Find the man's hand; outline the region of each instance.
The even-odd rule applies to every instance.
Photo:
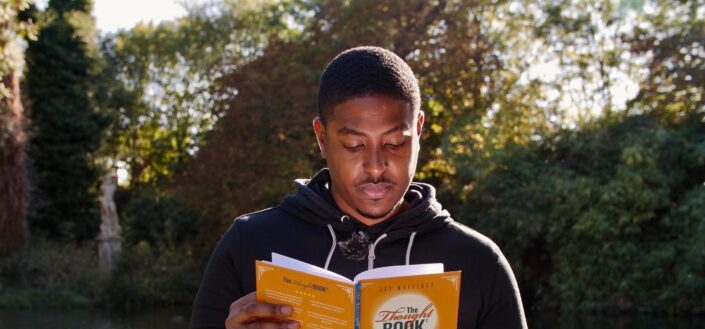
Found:
[[[288,305],[261,303],[256,301],[256,291],[237,300],[230,305],[229,314],[225,322],[226,329],[297,329],[301,326],[298,322],[288,320],[288,318],[293,312],[293,308]]]

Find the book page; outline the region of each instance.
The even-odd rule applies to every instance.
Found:
[[[417,275],[444,273],[444,265],[441,263],[432,263],[430,264],[424,264],[404,265],[383,267],[377,268],[359,273],[354,279],[354,282],[367,279],[398,277]]]
[[[309,273],[352,284],[352,281],[347,278],[343,276],[333,272],[305,262],[301,261],[276,253],[272,252],[272,264],[298,271]]]
[[[294,311],[290,319],[301,322],[302,328],[319,329],[349,329],[354,327],[354,286],[351,284],[305,272],[291,269],[272,264],[268,262],[256,261],[256,287],[257,301],[278,304],[286,304],[292,306]]]

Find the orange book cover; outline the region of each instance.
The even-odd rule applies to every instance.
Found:
[[[273,253],[272,262],[256,261],[257,301],[290,305],[295,309],[291,319],[299,321],[303,328],[325,329],[439,329],[455,328],[457,323],[460,283],[460,271],[444,272],[442,264],[424,264],[384,267],[362,272],[352,280],[318,267]]]
[[[444,329],[457,327],[458,309],[460,286],[460,271],[453,272],[362,280],[357,284],[359,291],[358,295],[359,313],[357,328],[364,329]]]

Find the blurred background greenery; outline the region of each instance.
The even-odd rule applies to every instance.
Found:
[[[96,32],[91,0],[50,0],[43,10],[24,0],[1,0],[0,11],[0,75],[3,79],[0,124],[0,308],[101,306],[127,308],[191,303],[210,252],[221,235],[237,215],[277,204],[283,196],[294,191],[292,179],[310,176],[323,166],[309,123],[314,115],[317,82],[324,65],[340,51],[361,44],[387,47],[406,59],[419,78],[426,121],[417,179],[437,186],[440,200],[457,219],[496,240],[515,270],[527,310],[542,311],[692,315],[705,312],[705,0],[636,0],[456,1],[303,0],[259,1],[237,0],[185,2],[185,17],[101,34]],[[95,240],[100,227],[99,178],[108,171],[117,173],[119,187],[115,197],[122,230],[123,252],[109,275],[99,271]]]

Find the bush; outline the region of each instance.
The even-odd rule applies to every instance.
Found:
[[[470,192],[460,197],[467,201],[456,214],[498,242],[514,267],[524,296],[535,306],[608,312],[636,311],[645,312],[697,313],[705,310],[705,225],[705,123],[696,115],[676,125],[666,125],[650,115],[639,115],[615,122],[604,121],[577,131],[566,131],[529,146],[511,145],[494,153],[488,167],[472,169],[480,173],[465,190]],[[478,167],[476,163],[457,164]]]
[[[105,281],[97,267],[97,258],[94,245],[90,243],[79,244],[54,242],[42,240],[38,240],[33,243],[25,255],[9,257],[0,259],[0,306],[4,308],[59,307],[75,307],[86,306],[94,304],[100,295]]]
[[[109,281],[100,303],[113,307],[130,308],[141,306],[148,306],[182,304],[190,304],[197,291],[200,280],[202,269],[193,259],[189,253],[172,251],[162,252],[156,252],[144,241],[126,250],[117,265]]]
[[[182,246],[190,240],[196,233],[199,211],[185,206],[174,197],[165,194],[151,187],[142,187],[129,191],[124,191],[120,197],[118,206],[120,219],[123,230],[124,244],[129,247],[144,242],[157,251],[169,251],[174,252],[178,246]]]
[[[42,241],[36,241],[24,257],[0,258],[0,308],[68,308],[92,306],[105,306],[119,308],[133,308],[141,306],[159,306],[191,303],[199,285],[202,263],[194,261],[190,253],[181,249],[168,252],[158,252],[144,242],[124,250],[111,275],[104,275],[98,268],[97,256],[92,244],[81,245]]]
[[[195,261],[187,241],[194,234],[198,212],[181,206],[174,198],[160,194],[152,189],[138,189],[130,192],[121,212],[121,223],[124,235],[123,251],[110,275],[101,272],[98,265],[97,250],[94,242],[86,242],[82,244],[34,239],[25,254],[0,259],[0,308],[67,307],[82,307],[96,305],[123,308],[180,304],[190,304],[197,290],[203,265],[201,261]]]

